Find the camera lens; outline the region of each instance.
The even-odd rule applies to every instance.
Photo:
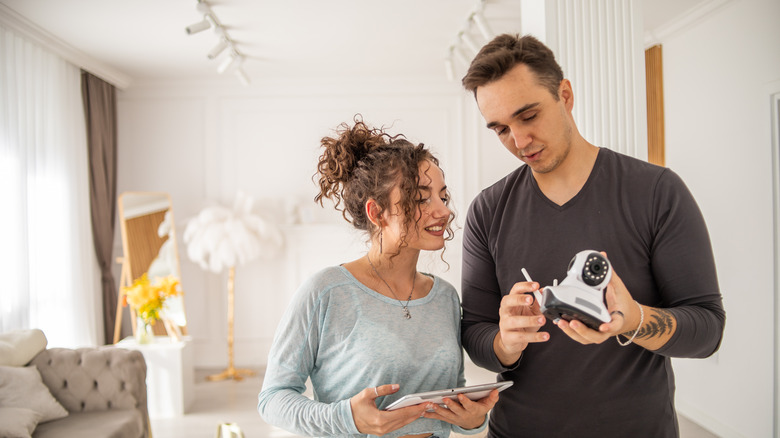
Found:
[[[590,286],[597,286],[603,281],[608,271],[608,261],[599,253],[594,252],[588,255],[587,259],[583,267],[582,276],[585,283]]]

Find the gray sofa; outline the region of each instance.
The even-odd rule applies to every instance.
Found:
[[[143,355],[138,351],[107,346],[107,347],[74,349],[54,348],[46,349],[37,354],[29,364],[37,367],[43,382],[57,401],[68,411],[68,416],[38,424],[33,433],[32,438],[73,437],[85,436],[107,438],[129,438],[150,437],[151,433],[147,407],[146,366]]]

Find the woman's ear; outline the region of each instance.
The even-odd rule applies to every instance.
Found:
[[[366,215],[370,222],[376,226],[381,228],[382,224],[381,214],[382,210],[378,203],[375,199],[371,198],[367,200],[365,207],[366,211]]]

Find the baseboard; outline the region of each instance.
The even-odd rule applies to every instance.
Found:
[[[728,426],[724,424],[698,408],[690,404],[680,400],[676,400],[675,403],[678,414],[683,415],[703,428],[716,435],[723,438],[745,438],[745,436]]]

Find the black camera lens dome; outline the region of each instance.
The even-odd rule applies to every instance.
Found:
[[[603,281],[607,274],[609,267],[608,262],[604,256],[595,252],[588,255],[587,259],[583,267],[582,276],[585,283],[590,286],[597,286]]]

